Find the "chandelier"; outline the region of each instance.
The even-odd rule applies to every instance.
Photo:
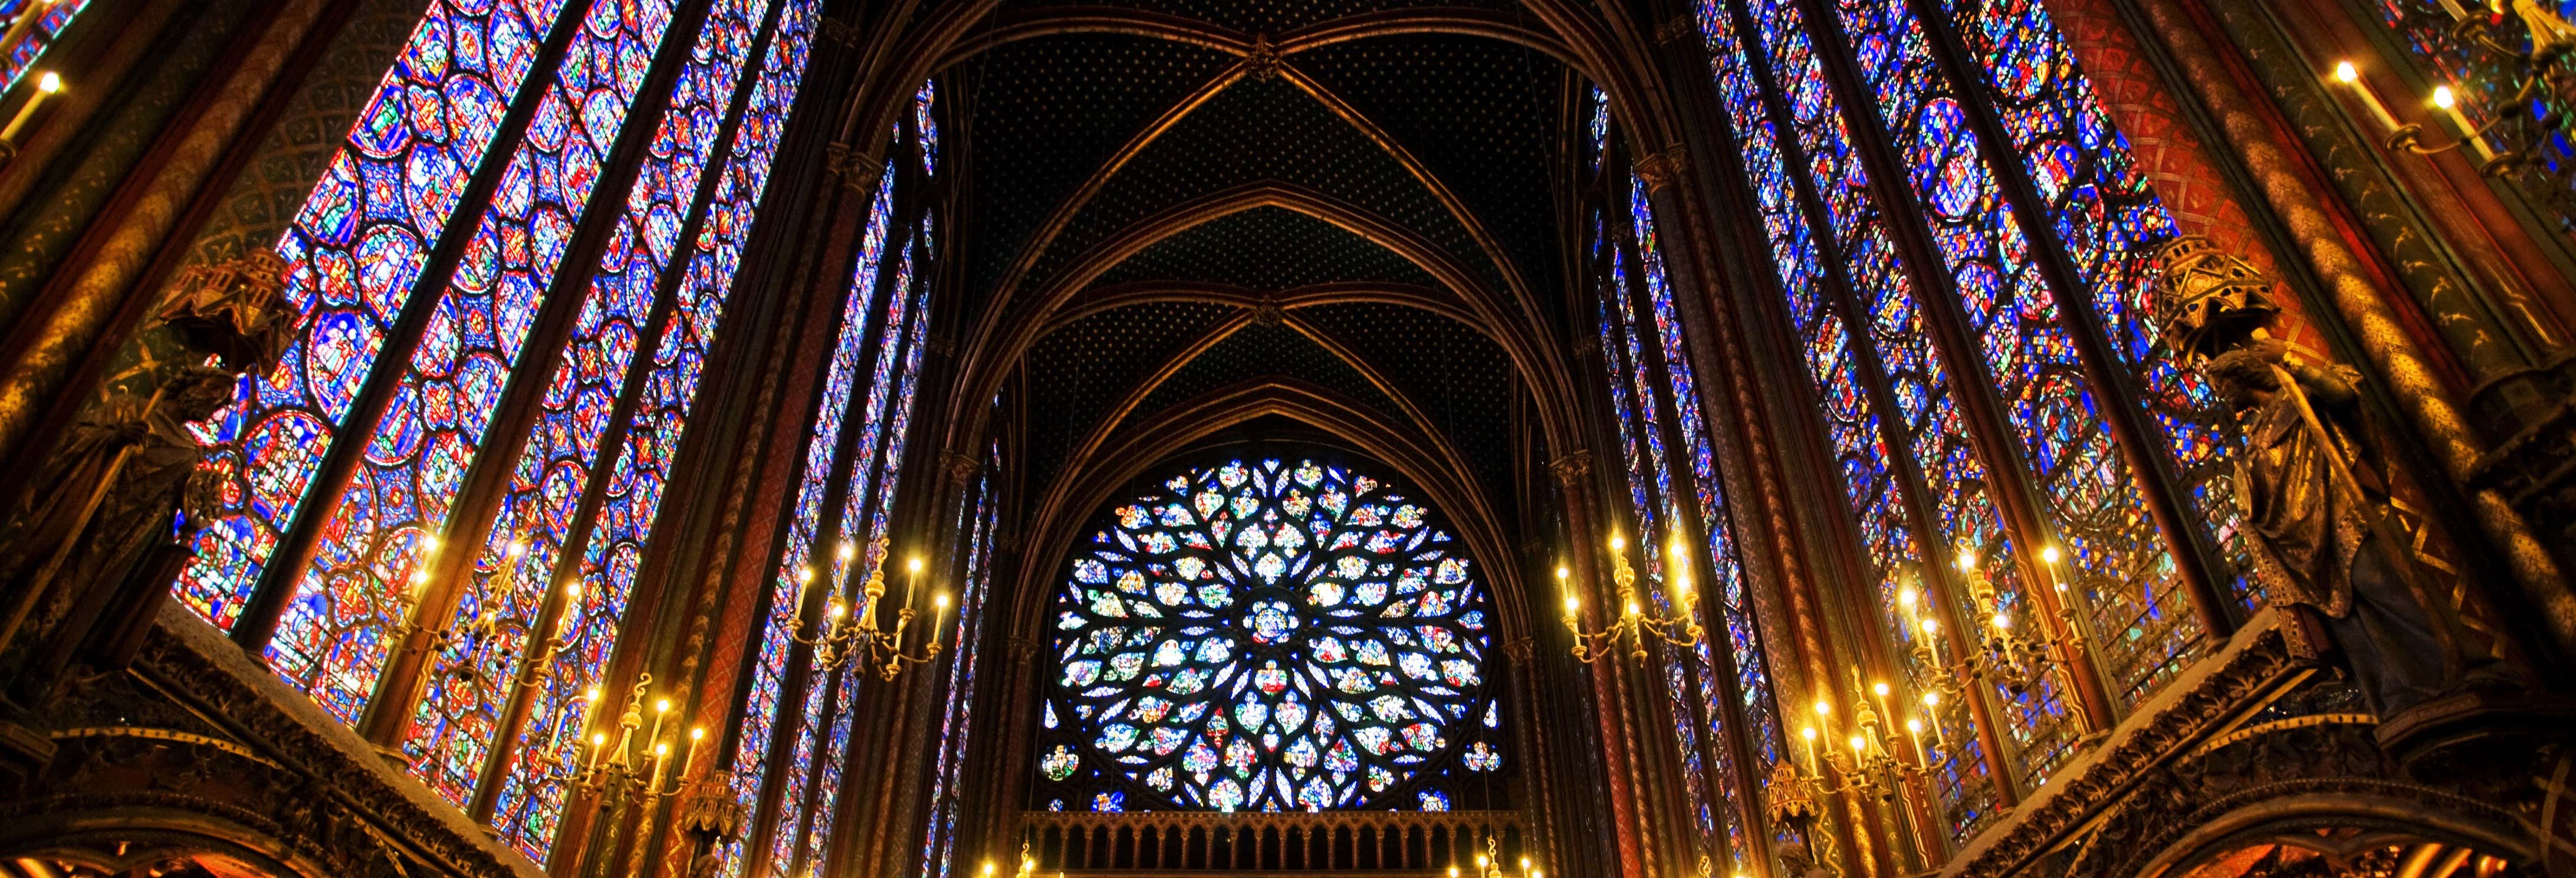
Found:
[[[933,662],[942,650],[941,636],[950,597],[943,591],[932,595],[935,610],[930,638],[918,655],[903,652],[904,633],[917,614],[913,606],[919,590],[922,561],[916,556],[907,562],[907,586],[892,631],[882,630],[877,621],[886,589],[881,567],[870,572],[854,619],[848,606],[837,594],[828,601],[821,633],[816,636],[805,635],[806,625],[800,614],[812,587],[815,571],[809,566],[799,570],[799,599],[777,617],[792,641],[814,649],[814,666],[825,673],[855,661],[862,671],[872,667],[883,680],[894,680],[904,665]],[[854,545],[844,540],[837,553],[844,565],[856,555]]]
[[[1614,622],[1601,630],[1588,632],[1582,629],[1581,602],[1570,582],[1571,571],[1561,565],[1556,572],[1563,599],[1563,622],[1574,638],[1573,656],[1588,664],[1610,654],[1610,648],[1623,637],[1629,639],[1631,657],[1641,662],[1647,658],[1646,639],[1649,635],[1670,645],[1687,648],[1698,644],[1705,634],[1691,610],[1691,581],[1684,542],[1676,535],[1666,556],[1671,568],[1669,609],[1648,613],[1636,588],[1636,575],[1625,555],[1625,539],[1615,534],[1609,540],[1609,556],[1614,566],[1612,576],[1620,611]]]

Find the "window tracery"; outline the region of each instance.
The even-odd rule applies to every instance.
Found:
[[[1103,811],[1165,809],[1285,811],[1359,807],[1441,811],[1462,806],[1466,777],[1502,770],[1500,712],[1489,694],[1490,622],[1483,582],[1437,512],[1394,485],[1341,463],[1285,456],[1239,458],[1188,468],[1104,512],[1075,551],[1051,613],[1054,673],[1043,707],[1038,796],[1049,808]]]

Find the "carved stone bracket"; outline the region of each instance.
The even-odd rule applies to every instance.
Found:
[[[844,186],[863,193],[872,193],[883,171],[883,161],[871,158],[864,151],[846,143],[834,142],[825,147],[825,173],[840,178]]]

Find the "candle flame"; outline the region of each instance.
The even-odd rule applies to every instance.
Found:
[[[2432,93],[2432,103],[2439,108],[2447,110],[2455,107],[2457,99],[2453,91],[2447,86],[2436,86]]]
[[[909,559],[907,563],[907,568],[909,572],[918,573],[922,568],[922,562],[918,555]]]
[[[1832,707],[1831,702],[1823,698],[1819,698],[1815,703],[1814,708],[1815,712],[1821,716],[1829,716],[1832,712]]]
[[[1817,733],[1816,729],[1811,727],[1802,727],[1801,732],[1801,736],[1811,742],[1817,737]]]
[[[1918,734],[1922,731],[1923,725],[1919,719],[1910,718],[1905,722],[1909,733]]]
[[[1570,570],[1564,566],[1560,566],[1556,568],[1556,577],[1560,580],[1566,580],[1570,575]]]
[[[1956,557],[1956,565],[1962,572],[1974,570],[1978,562],[1978,556],[1972,548],[1962,547]]]
[[[1890,694],[1890,686],[1883,682],[1878,682],[1873,685],[1874,692],[1877,696],[1884,697]]]
[[[1901,589],[1898,597],[1900,605],[1910,611],[1918,600],[1918,596],[1914,589],[1910,587]]]
[[[935,606],[943,610],[948,606],[949,600],[948,596],[943,592],[934,595],[934,602]]]
[[[1937,692],[1926,692],[1922,698],[1922,703],[1929,708],[1937,708],[1941,699]]]
[[[705,729],[702,727],[693,727],[691,731],[690,736],[693,742],[703,739],[705,735]]]
[[[657,713],[666,713],[672,708],[668,698],[656,699],[656,709]]]
[[[2041,557],[2044,562],[2052,565],[2058,563],[2061,557],[2060,550],[2056,545],[2044,546],[2041,552]]]
[[[2357,69],[2351,61],[2346,60],[2337,62],[2334,72],[2334,76],[2338,81],[2348,84],[2357,83],[2359,76]]]
[[[49,71],[40,76],[38,87],[41,91],[48,93],[59,93],[62,89],[62,81],[57,73]]]

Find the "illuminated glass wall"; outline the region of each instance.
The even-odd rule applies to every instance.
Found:
[[[1761,825],[1752,809],[1739,808],[1780,750],[1772,687],[1740,564],[1730,507],[1721,482],[1695,369],[1689,358],[1645,184],[1613,159],[1612,125],[1603,95],[1590,94],[1588,129],[1595,170],[1589,246],[1607,391],[1629,504],[1618,530],[1630,544],[1650,598],[1668,613],[1678,598],[1688,597],[1687,607],[1709,636],[1691,647],[1670,650],[1661,670],[1674,722],[1674,741],[1701,853],[1730,874],[1748,870],[1755,855],[1747,834]],[[1739,730],[1748,745],[1751,765],[1731,746]],[[1686,574],[1691,588],[1677,587]]]
[[[2174,230],[2051,21],[2035,0],[1700,0],[1696,16],[1724,129],[1716,133],[1769,242],[1770,313],[1796,351],[1832,475],[1844,495],[1850,542],[1902,678],[1896,718],[1937,722],[1948,742],[1933,754],[1933,784],[1948,834],[1961,839],[1992,815],[1999,784],[2032,791],[2066,758],[2080,733],[2078,693],[2091,686],[2116,713],[2145,699],[2209,644],[2186,580],[2196,570],[2240,605],[2259,600],[2259,588],[2240,578],[2226,456],[2232,440],[2222,406],[2205,383],[2173,366],[2148,310],[2153,252]],[[1991,676],[1939,707],[1916,700],[1953,674],[1922,659],[1930,645],[1952,664],[1999,612],[2027,630],[2085,639],[2092,665],[2012,684]],[[1803,712],[1761,730],[1775,743],[1813,726],[1830,742],[1849,730]],[[1782,693],[1791,704],[1871,698],[1846,680],[1814,693]],[[1653,250],[1642,193],[1634,201],[1640,253]],[[2166,531],[2149,508],[2169,502],[2188,532]],[[1972,719],[1988,716],[2000,753],[1987,754]],[[1666,295],[1648,270],[1644,311]],[[1686,453],[1673,478],[1698,475]]]
[[[200,533],[175,590],[182,604],[229,631],[262,591],[284,606],[264,658],[330,714],[353,724],[373,710],[410,713],[400,748],[421,781],[455,805],[483,802],[504,841],[542,862],[554,843],[583,732],[599,720],[591,697],[615,645],[698,392],[808,59],[820,0],[713,0],[698,17],[671,0],[435,0],[280,243],[291,298],[305,315],[276,370],[244,379],[234,402],[195,428],[225,479],[224,515]],[[441,632],[416,681],[382,679],[404,623]],[[415,701],[373,704],[389,685]],[[69,16],[83,4],[64,1],[49,16]],[[467,497],[469,482],[491,485],[487,496]]]

